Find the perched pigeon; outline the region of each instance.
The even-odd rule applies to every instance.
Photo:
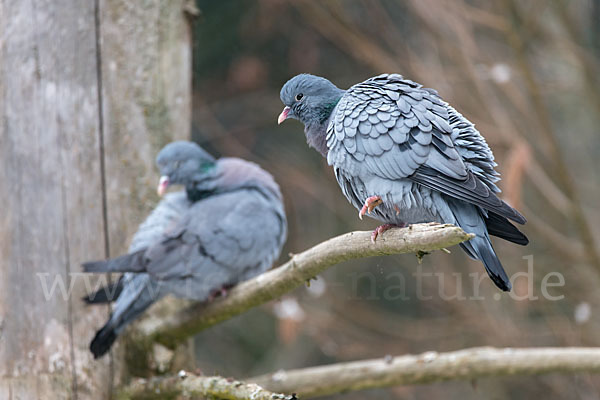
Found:
[[[385,223],[373,232],[373,240],[389,227],[415,223],[436,221],[458,225],[468,232],[476,234],[475,238],[461,245],[468,255],[483,262],[490,277],[501,290],[510,291],[511,284],[492,246],[488,234],[525,246],[529,240],[508,219],[521,224],[527,222],[522,215],[497,197],[499,175],[495,170],[494,157],[485,140],[470,122],[440,98],[436,91],[426,88],[397,74],[385,74],[369,79],[346,90],[339,89],[327,79],[303,73],[291,79],[283,86],[280,96],[285,106],[278,120],[278,124],[289,118],[299,119],[304,125],[308,144],[322,154],[333,167],[336,178],[345,196],[359,211],[360,218],[366,213]]]
[[[140,227],[134,237],[127,255],[104,261],[83,263],[85,272],[125,272],[121,279],[110,287],[103,288],[85,299],[88,303],[105,303],[116,299],[111,317],[91,342],[90,349],[96,359],[106,353],[120,332],[154,302],[168,294],[204,302],[223,289],[266,271],[278,256],[285,241],[287,226],[280,190],[271,175],[253,163],[235,158],[224,158],[216,160],[194,143],[180,141],[166,145],[158,155],[156,162],[162,176],[157,190],[162,196],[169,185],[184,185],[187,190],[167,194]]]

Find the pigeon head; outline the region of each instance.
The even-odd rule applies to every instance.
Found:
[[[208,153],[195,143],[187,141],[178,141],[167,144],[159,153],[156,159],[156,163],[160,171],[161,176],[157,190],[158,194],[162,196],[170,185],[181,185],[188,186],[193,183],[196,185],[209,178],[214,174],[215,166],[215,159]]]
[[[280,93],[280,97],[285,106],[278,119],[279,124],[289,118],[298,119],[307,127],[318,124],[321,125],[328,119],[332,111],[344,92],[328,80],[324,78],[308,74],[300,74],[289,80],[283,87]]]

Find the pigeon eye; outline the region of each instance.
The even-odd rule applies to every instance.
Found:
[[[300,101],[303,97],[303,95],[304,94],[300,93],[296,95],[295,98],[296,101]]]

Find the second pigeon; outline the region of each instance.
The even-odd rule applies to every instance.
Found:
[[[182,141],[169,144],[160,151],[156,161],[162,176],[157,190],[161,196],[170,185],[183,185],[186,190],[167,194],[139,228],[134,237],[127,255],[104,261],[88,262],[83,265],[85,272],[126,272],[113,287],[103,288],[84,299],[89,303],[106,303],[116,299],[111,317],[96,334],[89,348],[96,359],[106,353],[122,330],[157,300],[168,294],[200,301],[206,300],[223,289],[268,270],[279,255],[286,238],[287,226],[280,190],[272,176],[257,165],[237,158],[223,158],[216,160],[195,143]]]

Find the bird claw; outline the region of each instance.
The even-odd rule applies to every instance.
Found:
[[[395,224],[384,224],[379,226],[372,232],[371,237],[371,243],[375,243],[378,236],[384,232],[394,227],[395,227],[399,226]]]
[[[360,211],[359,212],[359,219],[363,219],[364,214],[368,213],[369,215],[373,209],[377,206],[383,203],[382,199],[378,196],[371,196],[366,199],[364,204]]]
[[[208,298],[207,299],[209,303],[215,300],[216,298],[221,297],[225,297],[228,295],[229,291],[234,285],[224,285],[224,286],[211,292]]]

